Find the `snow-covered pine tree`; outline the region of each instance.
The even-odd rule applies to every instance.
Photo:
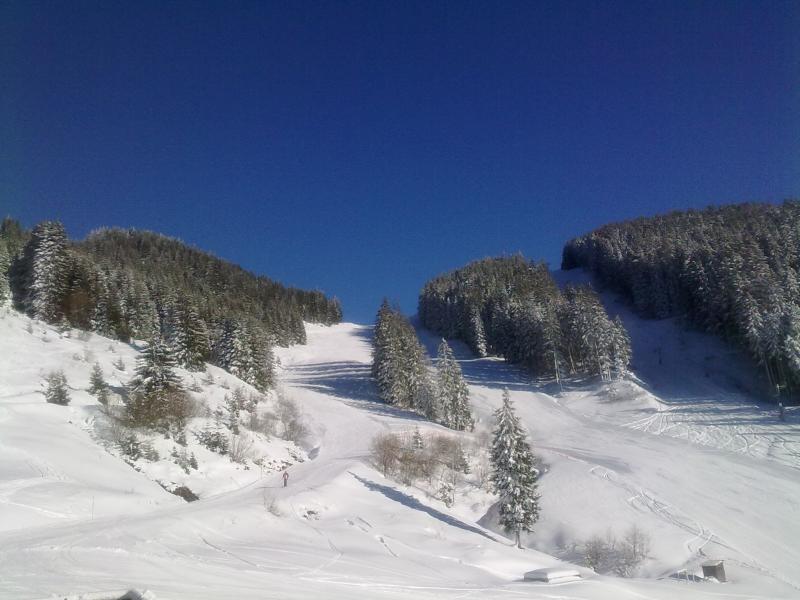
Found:
[[[104,374],[99,363],[95,363],[90,376],[90,385],[88,390],[90,394],[97,396],[103,389],[108,388],[104,378]]]
[[[521,548],[521,532],[529,532],[539,517],[538,495],[536,482],[537,476],[532,453],[526,439],[526,435],[515,414],[507,388],[503,393],[503,405],[495,412],[496,426],[494,433],[490,457],[492,468],[491,480],[494,492],[499,496],[500,523],[507,532],[515,534],[517,548]]]
[[[9,279],[10,257],[5,240],[0,237],[0,307],[10,300],[10,288]]]
[[[106,271],[97,268],[95,275],[94,286],[96,299],[91,321],[92,330],[103,336],[110,337],[116,337],[116,331],[113,322],[112,316],[114,312],[112,294],[108,275]]]
[[[449,428],[460,431],[474,429],[474,420],[469,401],[469,391],[464,379],[460,366],[454,357],[452,350],[444,338],[442,339],[438,349],[438,357],[436,366],[437,376],[437,383],[438,403],[440,410],[439,421]]]
[[[470,311],[469,316],[468,343],[477,356],[482,358],[487,356],[487,345],[485,332],[483,322],[480,311],[477,307],[473,307]]]
[[[29,269],[27,295],[24,304],[27,311],[35,318],[53,323],[59,321],[62,316],[61,302],[66,291],[69,258],[67,248],[67,239],[63,224],[55,221],[46,221],[35,226],[31,234],[31,238],[26,247],[25,255],[29,262]]]
[[[248,377],[246,381],[260,391],[264,392],[274,386],[275,380],[275,357],[272,348],[270,336],[264,330],[259,327],[251,327],[248,331],[248,341],[253,361]]]
[[[613,327],[611,333],[611,344],[613,368],[615,377],[619,379],[623,377],[627,372],[632,355],[630,338],[619,316],[617,316],[612,323]]]
[[[68,405],[70,401],[66,377],[63,371],[56,371],[51,373],[47,377],[47,387],[45,393],[46,402],[61,405]]]
[[[222,368],[246,382],[251,373],[253,365],[253,358],[246,329],[243,324],[233,319],[226,319],[222,325],[222,330],[217,344],[215,353],[216,363]]]
[[[173,336],[170,341],[174,349],[177,363],[191,371],[202,371],[209,354],[209,338],[207,329],[204,322],[200,317],[196,309],[190,302],[176,307],[175,311],[176,315],[175,324],[172,330]]]
[[[429,361],[424,348],[419,341],[411,324],[399,311],[390,307],[385,299],[378,312],[373,341],[373,358],[372,373],[376,380],[381,398],[388,403],[410,409],[435,419],[439,413],[439,408],[430,374]]]
[[[126,406],[129,419],[137,424],[154,424],[169,416],[175,396],[183,391],[179,377],[174,371],[175,361],[169,346],[161,337],[154,337],[138,358],[134,376],[128,384],[129,397],[126,402]]]

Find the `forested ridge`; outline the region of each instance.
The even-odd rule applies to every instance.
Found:
[[[61,222],[45,221],[26,232],[16,221],[7,218],[0,227],[0,301],[10,296],[16,308],[43,321],[80,328],[125,341],[162,339],[170,346],[179,365],[200,371],[204,362],[211,361],[264,390],[271,383],[272,344],[287,345],[306,342],[304,321],[332,324],[341,321],[340,303],[319,292],[287,287],[169,237],[150,232],[127,229],[101,229],[90,234],[85,241],[70,242]]]
[[[780,205],[748,203],[679,212],[607,225],[567,243],[563,251],[562,269],[582,267],[591,272],[601,283],[623,294],[642,316],[654,318],[679,316],[701,329],[721,335],[747,349],[763,368],[776,395],[796,397],[800,384],[800,283],[797,278],[800,267],[800,201],[788,201]]]
[[[573,374],[599,375],[604,379],[618,377],[626,372],[631,354],[628,334],[620,321],[610,319],[596,294],[588,286],[570,287],[561,292],[544,263],[533,263],[521,256],[480,260],[428,281],[420,294],[418,311],[421,322],[425,327],[445,337],[462,339],[478,356],[497,355],[524,366],[537,375],[559,378]]]

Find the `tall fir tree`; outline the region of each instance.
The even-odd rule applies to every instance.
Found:
[[[518,418],[515,414],[508,390],[503,391],[503,405],[495,412],[496,426],[493,433],[493,439],[490,457],[492,468],[491,480],[494,492],[499,496],[499,521],[506,531],[515,535],[516,545],[521,548],[521,532],[532,532],[532,527],[539,517],[539,496],[537,492],[537,475],[531,450]]]
[[[138,358],[135,373],[128,386],[128,395],[126,406],[129,419],[138,424],[154,424],[169,416],[174,395],[182,392],[182,387],[178,376],[174,370],[176,364],[170,347],[161,337],[155,337],[150,342],[147,347]]]
[[[460,366],[456,360],[450,347],[446,340],[442,339],[438,349],[438,354],[436,366],[437,380],[438,405],[440,409],[439,421],[449,428],[460,431],[471,430],[475,427],[469,400],[469,391],[464,379]]]
[[[62,224],[55,221],[45,221],[35,226],[25,247],[22,260],[25,272],[23,307],[32,317],[52,323],[57,322],[63,317],[62,304],[66,291],[69,262],[66,233]]]
[[[177,363],[191,371],[202,371],[209,356],[209,338],[207,328],[193,305],[189,303],[178,306],[175,310],[176,315],[174,325],[171,330],[172,334],[170,341],[174,349]]]
[[[377,383],[381,398],[390,404],[413,410],[433,419],[440,414],[436,395],[430,375],[428,358],[424,348],[419,341],[411,324],[398,310],[391,308],[385,299],[378,312],[373,343],[373,358],[372,371]]]
[[[47,387],[45,393],[46,402],[61,405],[69,405],[70,399],[66,377],[62,370],[50,373],[47,377]]]
[[[8,251],[6,241],[2,238],[0,238],[0,307],[7,303],[10,299],[9,269],[11,262],[10,255]]]

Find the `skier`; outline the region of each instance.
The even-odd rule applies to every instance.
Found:
[[[284,487],[287,487],[288,483],[289,476],[288,471],[285,470],[283,473],[283,479]]]

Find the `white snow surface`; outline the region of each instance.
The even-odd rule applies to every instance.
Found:
[[[371,327],[357,325],[307,326],[309,344],[280,350],[282,388],[299,404],[312,429],[305,452],[274,440],[261,449],[277,462],[308,459],[291,465],[289,486],[284,489],[278,469],[244,469],[200,455],[201,469],[183,484],[203,487],[200,501],[187,504],[158,485],[153,478],[182,484],[180,473],[163,474],[164,467],[136,471],[103,446],[96,434],[99,405],[85,391],[94,359],[100,362],[112,387],[126,383],[138,349],[95,336],[62,338],[55,329],[0,308],[0,599],[74,598],[120,589],[149,590],[157,599],[282,598],[559,598],[563,599],[800,598],[800,424],[794,411],[781,423],[766,404],[727,379],[738,371],[729,350],[705,336],[683,333],[672,321],[641,322],[618,306],[633,338],[635,378],[611,387],[592,382],[570,382],[563,391],[551,383],[538,383],[497,358],[475,359],[459,343],[452,344],[467,378],[478,423],[472,439],[483,439],[507,386],[535,451],[548,467],[540,482],[542,518],[520,551],[493,525],[492,497],[472,489],[461,490],[452,509],[418,489],[385,478],[368,463],[370,440],[380,432],[447,431],[412,414],[379,403],[369,372]],[[580,541],[610,531],[619,537],[634,523],[651,536],[650,556],[634,580],[600,576],[581,566]],[[47,371],[62,368],[71,387],[72,403],[66,407],[45,404],[42,382]],[[700,562],[724,559],[729,583],[687,582],[680,573],[700,574]],[[524,573],[538,569],[577,569],[583,578],[558,584],[523,582]],[[212,400],[224,391],[202,383],[202,394]],[[110,364],[122,355],[128,373],[116,372]],[[433,350],[439,340],[423,332],[423,341]],[[232,377],[209,367],[217,382]],[[655,357],[662,346],[662,365]]]

